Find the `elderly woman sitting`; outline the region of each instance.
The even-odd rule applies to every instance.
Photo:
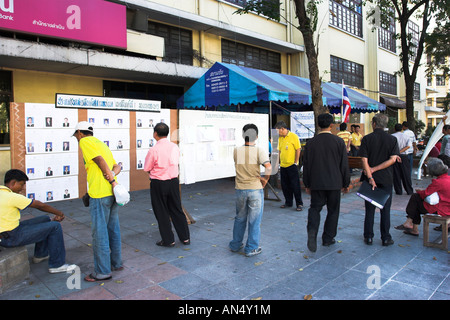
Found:
[[[404,230],[404,233],[416,236],[419,234],[418,227],[421,221],[420,215],[428,213],[437,214],[441,216],[450,216],[450,177],[448,174],[448,168],[441,159],[435,158],[431,158],[428,163],[428,168],[430,175],[438,177],[432,180],[431,184],[424,190],[418,190],[411,196],[406,208],[407,218],[403,224],[395,227],[395,229]],[[436,196],[437,193],[438,199]]]

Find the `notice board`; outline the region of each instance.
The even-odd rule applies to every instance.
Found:
[[[148,174],[141,169],[145,156],[150,148],[154,145],[153,136],[154,125],[159,122],[166,122],[172,130],[177,130],[177,110],[163,109],[153,112],[67,108],[56,108],[54,104],[26,103],[14,103],[10,103],[11,117],[11,168],[19,169],[27,173],[29,180],[26,185],[26,196],[45,202],[74,199],[83,196],[87,190],[86,174],[83,158],[76,139],[72,137],[76,124],[80,121],[88,121],[92,123],[95,137],[108,144],[116,161],[122,168],[122,172],[117,176],[118,182],[122,184],[130,191],[134,191],[149,188],[149,181]]]
[[[181,154],[180,163],[180,183],[186,184],[235,176],[235,170],[233,156],[233,151],[236,146],[240,146],[244,144],[244,140],[242,136],[242,129],[246,124],[253,123],[258,127],[259,134],[256,144],[268,153],[269,145],[269,122],[267,114],[210,111],[198,110],[179,110],[179,145]]]

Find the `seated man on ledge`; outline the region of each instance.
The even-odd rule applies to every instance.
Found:
[[[448,174],[448,168],[441,159],[435,158],[431,158],[428,162],[428,168],[430,175],[438,177],[432,180],[431,184],[424,190],[417,190],[411,197],[406,207],[407,219],[403,224],[395,227],[395,229],[404,231],[404,233],[415,236],[418,236],[419,232],[418,227],[421,221],[420,215],[428,213],[433,214],[435,213],[441,216],[450,216],[450,177]],[[433,203],[426,198],[432,195],[437,192],[438,198],[438,202],[434,201]]]
[[[22,170],[12,169],[6,172],[4,181],[5,185],[0,187],[0,245],[4,247],[17,247],[35,243],[33,262],[38,263],[48,259],[49,273],[59,273],[72,271],[78,266],[70,265],[65,263],[65,249],[62,228],[60,223],[64,218],[64,214],[55,208],[47,204],[34,199],[30,199],[20,194],[24,188],[28,177]],[[24,221],[20,221],[20,211],[28,207],[32,207],[45,212],[53,213],[55,216],[52,221],[47,215],[32,218]]]

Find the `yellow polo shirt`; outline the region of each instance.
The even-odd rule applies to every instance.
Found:
[[[345,143],[346,147],[348,146],[347,151],[351,150],[350,149],[350,145],[348,145],[348,143],[349,139],[351,139],[351,133],[345,130],[337,133],[337,136],[343,139]]]
[[[361,144],[361,140],[363,136],[359,133],[357,133],[353,132],[351,135],[352,140],[352,144],[355,146],[359,147]]]
[[[31,204],[33,200],[26,197],[20,194],[15,193],[5,186],[0,186],[0,232],[10,231],[14,229],[19,226],[20,216],[20,210],[24,210],[26,208]]]
[[[286,137],[279,137],[278,142],[278,149],[280,153],[280,166],[284,168],[288,167],[295,164],[295,156],[296,150],[301,149],[300,141],[297,135],[293,132],[289,131]]]
[[[113,195],[112,187],[110,183],[105,179],[101,170],[93,160],[95,157],[102,156],[111,170],[116,163],[110,150],[107,145],[98,139],[92,136],[81,138],[79,145],[82,151],[87,174],[88,190],[90,197],[95,198],[101,198]]]

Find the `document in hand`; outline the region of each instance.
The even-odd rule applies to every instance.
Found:
[[[373,191],[372,189],[372,185],[367,181],[363,181],[358,191],[357,190],[357,195],[367,201],[379,208],[382,209],[384,206],[390,195],[390,194],[381,189],[377,188],[376,187]]]

